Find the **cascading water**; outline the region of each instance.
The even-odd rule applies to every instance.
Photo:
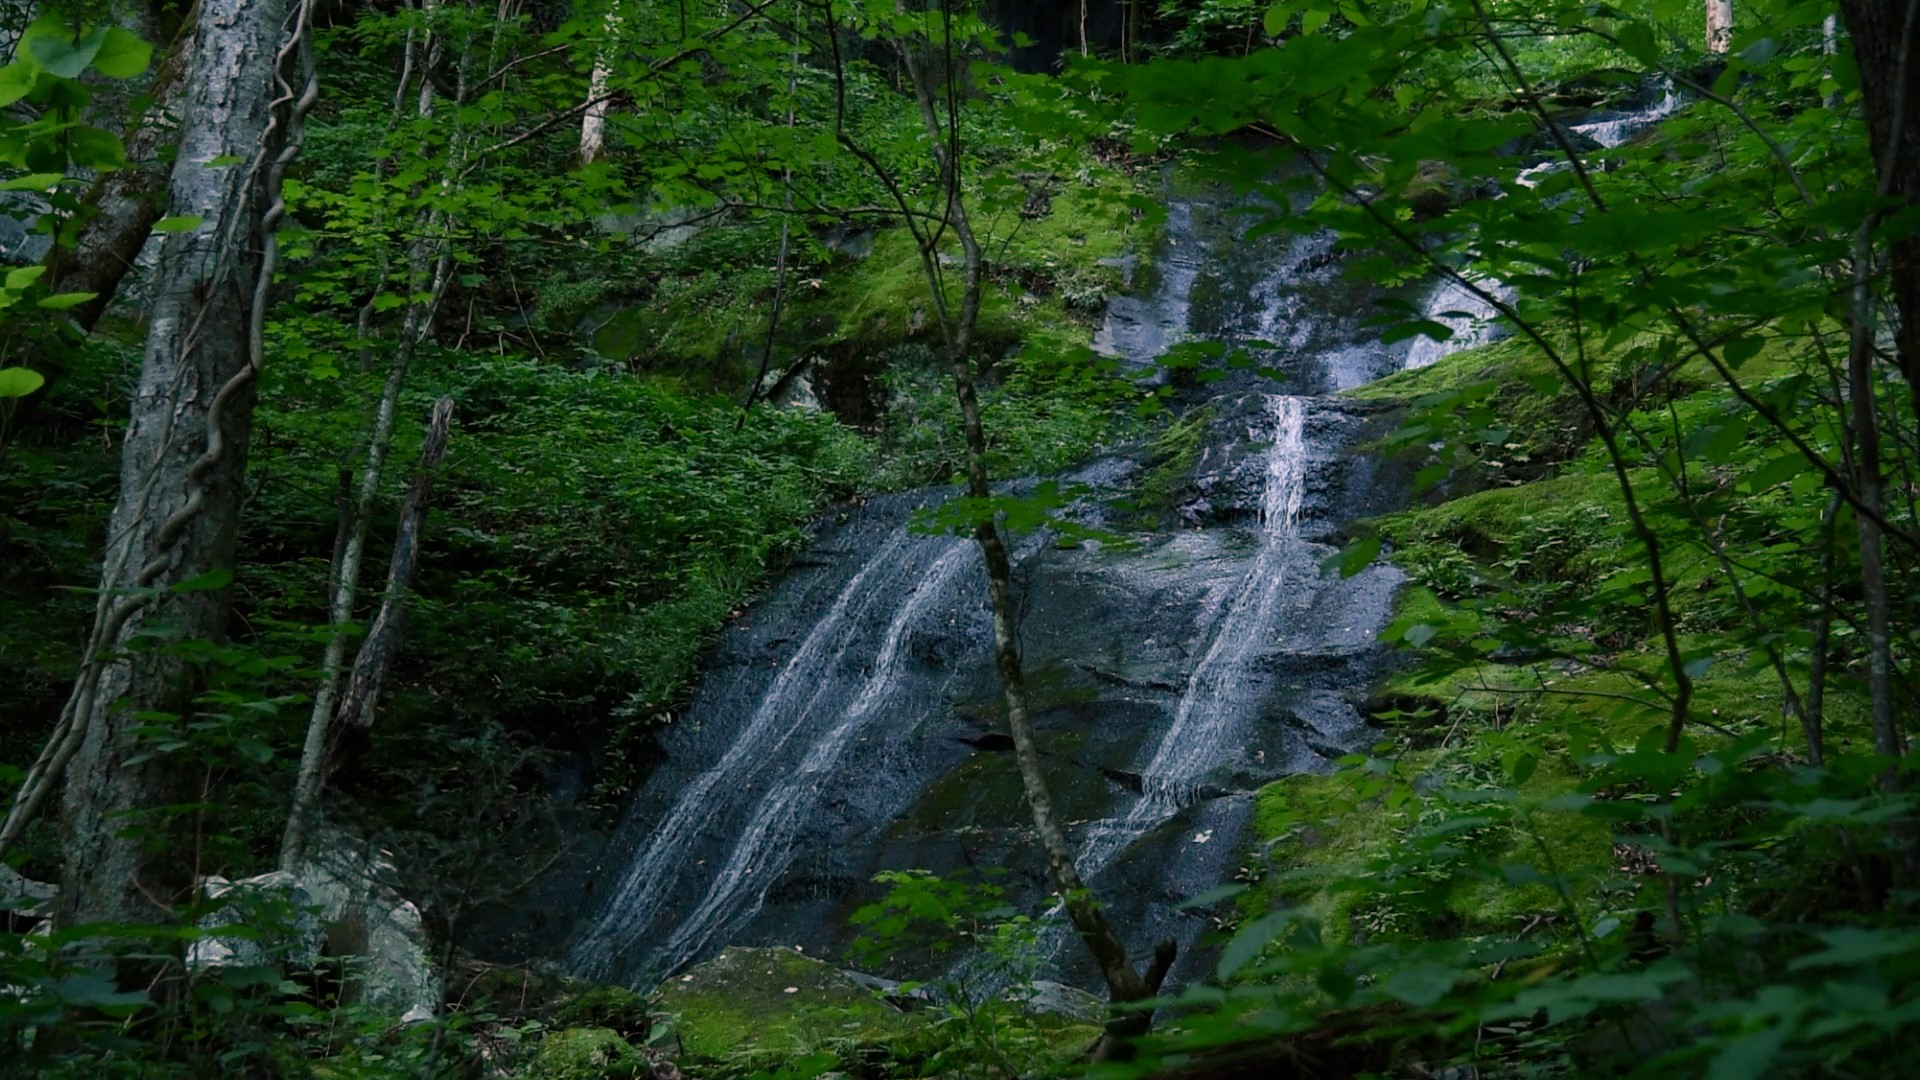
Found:
[[[1197,796],[1199,782],[1222,763],[1231,724],[1244,718],[1259,699],[1262,680],[1254,668],[1273,644],[1277,608],[1291,578],[1299,570],[1298,533],[1306,486],[1305,401],[1297,396],[1274,395],[1265,399],[1265,418],[1271,420],[1270,445],[1265,456],[1265,480],[1258,512],[1259,550],[1231,592],[1166,731],[1140,776],[1143,795],[1121,819],[1102,823],[1085,837],[1077,864],[1084,877],[1096,876],[1125,848],[1172,817]]]
[[[1206,918],[1178,906],[1233,874],[1257,787],[1288,773],[1325,770],[1368,738],[1357,705],[1373,682],[1398,574],[1381,564],[1350,578],[1321,572],[1340,524],[1391,505],[1369,459],[1347,451],[1372,437],[1374,410],[1335,393],[1401,368],[1407,350],[1383,344],[1367,319],[1381,295],[1345,276],[1332,235],[1247,238],[1242,198],[1204,190],[1174,201],[1152,292],[1112,303],[1098,344],[1145,379],[1165,350],[1185,339],[1219,340],[1284,373],[1279,385],[1245,370],[1177,392],[1214,415],[1171,513],[1186,525],[1145,534],[1130,550],[1031,539],[1016,555],[1023,641],[1045,771],[1082,868],[1130,941],[1196,940]],[[572,966],[580,973],[642,985],[728,944],[780,944],[818,954],[845,945],[849,910],[877,894],[869,879],[880,869],[1006,867],[1017,896],[1031,903],[1051,892],[1003,730],[978,558],[967,540],[909,536],[909,514],[944,497],[926,493],[879,499],[825,527],[811,555],[725,636],[686,718],[661,736],[664,760],[645,781],[587,901],[592,911],[573,938]],[[1066,479],[1090,486],[1089,524],[1102,525],[1100,506],[1134,497],[1143,463],[1119,454]],[[1098,984],[1058,924],[1048,932],[1053,967],[1066,979]],[[1189,947],[1175,977],[1204,961]]]
[[[1451,335],[1443,340],[1425,336],[1414,338],[1405,359],[1405,368],[1413,369],[1426,367],[1455,352],[1488,343],[1501,333],[1497,308],[1482,296],[1450,280],[1442,280],[1436,284],[1422,305],[1422,318],[1441,324],[1451,330]],[[1488,279],[1474,282],[1477,286],[1502,301],[1510,301],[1515,295],[1513,289],[1501,282]]]
[[[818,806],[835,767],[902,689],[902,658],[914,632],[938,606],[953,601],[955,580],[972,559],[972,547],[958,540],[917,539],[900,528],[851,577],[759,697],[756,707],[719,759],[684,782],[662,818],[652,823],[596,922],[575,942],[573,958],[576,969],[605,976],[623,955],[636,950],[647,954],[638,970],[664,972],[695,956],[714,936],[751,918],[793,856],[792,846],[801,820]],[[673,906],[684,898],[688,878],[708,860],[692,860],[690,850],[727,836],[715,828],[729,812],[752,806],[717,869],[696,871],[708,882],[689,910]],[[877,635],[872,632],[877,612],[895,603]],[[805,754],[795,769],[779,760],[783,752]],[[765,787],[756,801],[750,798],[756,783]]]

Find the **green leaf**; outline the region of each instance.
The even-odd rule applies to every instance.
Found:
[[[44,385],[45,379],[40,373],[24,367],[0,368],[0,399],[11,399],[24,397],[35,392]]]
[[[0,107],[9,106],[26,97],[32,90],[37,82],[38,74],[28,61],[18,60],[0,69]]]
[[[17,292],[25,289],[45,273],[46,269],[45,265],[34,265],[12,269],[7,273],[4,283],[7,290]]]
[[[1337,569],[1342,578],[1350,578],[1364,570],[1374,562],[1380,553],[1382,543],[1379,537],[1367,537],[1354,542],[1322,563],[1322,571]]]
[[[42,191],[55,187],[67,178],[63,173],[33,173],[0,183],[0,191],[10,191],[27,190]]]
[[[1416,648],[1423,647],[1437,635],[1436,627],[1424,623],[1415,625],[1406,630],[1403,637],[1408,644]]]
[[[1438,1002],[1464,975],[1462,971],[1429,961],[1416,963],[1395,972],[1387,979],[1384,988],[1389,995],[1417,1008],[1425,1008]]]
[[[209,168],[227,167],[243,163],[246,159],[239,155],[219,155],[206,162],[205,166]]]
[[[1224,900],[1233,898],[1246,890],[1248,886],[1240,884],[1227,884],[1211,889],[1189,898],[1177,905],[1175,910],[1185,911],[1210,907]]]
[[[1706,1074],[1706,1080],[1743,1080],[1769,1075],[1769,1066],[1780,1050],[1788,1033],[1786,1025],[1776,1023],[1743,1036],[1727,1045],[1713,1060]]]
[[[1263,28],[1267,37],[1278,38],[1283,34],[1292,16],[1295,4],[1284,2],[1272,4],[1265,13],[1263,19]]]
[[[1303,13],[1301,18],[1302,34],[1314,34],[1328,23],[1331,13],[1326,10],[1315,8]]]
[[[73,292],[50,295],[39,300],[37,306],[44,309],[59,311],[67,310],[94,299],[99,294],[91,292]]]
[[[205,219],[199,215],[182,215],[163,218],[153,226],[153,232],[170,233],[189,232],[199,227]]]
[[[58,17],[43,16],[23,35],[29,54],[42,70],[61,78],[70,79],[78,78],[98,54],[106,38],[106,28],[98,28],[76,39]]]
[[[1283,909],[1272,912],[1242,927],[1223,949],[1216,966],[1216,976],[1223,981],[1228,979],[1261,953],[1293,920],[1294,914],[1291,910]]]
[[[134,34],[118,27],[109,27],[93,60],[93,67],[103,75],[117,79],[133,78],[146,71],[151,60],[152,46]]]

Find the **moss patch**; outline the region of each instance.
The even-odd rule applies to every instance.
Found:
[[[791,950],[772,948],[730,948],[714,959],[662,984],[659,993],[663,1008],[674,1017],[674,1030],[689,1056],[718,1059],[742,1050],[759,1049],[781,1053],[806,1052],[833,1041],[881,1042],[923,1026],[920,1018],[889,1006],[839,970]]]

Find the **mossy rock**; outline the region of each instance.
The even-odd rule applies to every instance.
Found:
[[[675,1017],[675,1034],[689,1056],[713,1059],[747,1048],[786,1050],[814,1045],[829,1039],[863,1042],[884,1041],[924,1026],[920,1019],[888,1005],[846,973],[798,952],[777,948],[733,948],[663,984],[658,993],[663,1009]]]
[[[561,1030],[542,1040],[532,1065],[526,1075],[528,1080],[638,1080],[649,1075],[650,1069],[644,1056],[616,1032],[605,1028],[586,1027]]]

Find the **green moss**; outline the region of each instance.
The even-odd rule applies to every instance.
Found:
[[[733,948],[661,986],[659,993],[663,1007],[674,1019],[674,1031],[686,1052],[694,1057],[716,1059],[754,1048],[786,1054],[838,1040],[878,1043],[920,1027],[921,1019],[887,1005],[843,973],[803,954],[779,948]]]
[[[526,1075],[528,1080],[623,1080],[648,1076],[648,1062],[634,1047],[616,1033],[604,1028],[571,1028],[556,1032],[542,1040],[534,1060]]]

